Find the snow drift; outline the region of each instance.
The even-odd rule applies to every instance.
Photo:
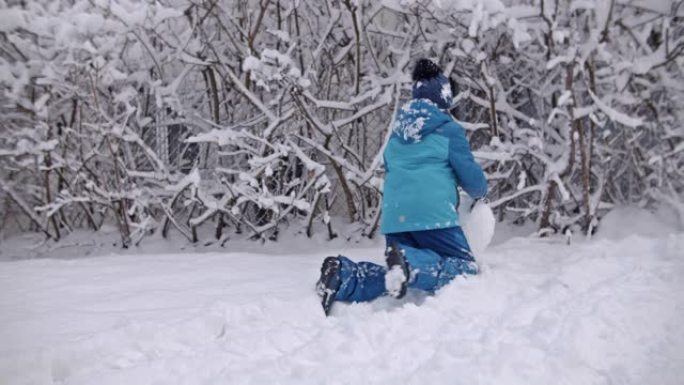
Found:
[[[517,238],[486,250],[481,275],[457,279],[432,297],[412,292],[401,302],[387,297],[372,303],[335,306],[332,317],[324,317],[313,288],[321,260],[330,250],[308,255],[271,255],[236,253],[113,256],[71,260],[29,260],[0,263],[0,384],[222,384],[397,383],[420,384],[679,384],[684,373],[684,254],[684,236],[674,234],[651,238],[634,235],[618,240],[606,239],[564,246],[560,240]],[[382,246],[345,251],[352,258],[381,260]]]

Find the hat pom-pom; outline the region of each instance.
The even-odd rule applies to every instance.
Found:
[[[423,58],[419,59],[415,66],[412,74],[412,78],[414,82],[428,80],[438,76],[443,72],[440,67],[432,61],[428,59]]]

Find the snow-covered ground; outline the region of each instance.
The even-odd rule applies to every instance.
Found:
[[[228,251],[224,252],[110,255],[90,258],[17,260],[0,262],[0,384],[399,384],[682,384],[684,367],[684,233],[633,235],[612,232],[608,238],[565,245],[562,239],[514,238],[490,248],[481,256],[482,275],[459,279],[431,298],[413,293],[400,302],[386,297],[371,304],[337,305],[331,317],[325,319],[313,289],[322,257],[340,251],[353,258],[380,261],[381,245],[334,249],[324,244],[306,253],[292,252],[285,243],[280,254]]]

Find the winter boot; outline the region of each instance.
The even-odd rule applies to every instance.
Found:
[[[385,255],[388,270],[385,277],[385,284],[388,294],[398,299],[402,298],[406,294],[409,275],[409,271],[405,256],[405,252],[397,244],[393,244],[387,247]]]
[[[341,284],[340,273],[340,262],[337,257],[329,256],[324,261],[321,267],[321,274],[316,286],[317,291],[322,300],[322,305],[325,315],[328,316],[330,312],[331,308]]]

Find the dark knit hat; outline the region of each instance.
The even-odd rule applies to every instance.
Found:
[[[442,73],[442,69],[436,64],[427,58],[422,58],[417,61],[412,73],[412,78],[414,82],[412,93],[413,99],[428,99],[443,109],[451,107],[453,100],[451,86],[448,79]]]

